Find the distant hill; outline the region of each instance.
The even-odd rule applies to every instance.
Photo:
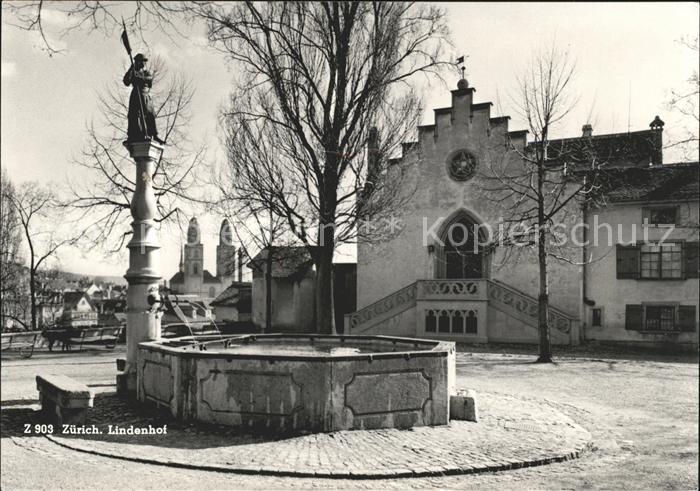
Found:
[[[105,283],[110,283],[122,285],[126,285],[127,283],[123,276],[109,275],[94,275],[55,270],[51,270],[49,271],[43,271],[39,273],[40,281],[43,280],[52,285],[58,287],[64,286],[64,283],[80,281],[83,283],[87,283],[94,282],[98,284]]]
[[[100,275],[92,277],[94,282],[98,283],[110,283],[127,285],[126,279],[122,276],[115,276]]]

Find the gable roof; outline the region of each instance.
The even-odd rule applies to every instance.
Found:
[[[170,282],[171,283],[184,283],[184,275],[182,271],[178,271],[176,274],[171,277]]]
[[[83,298],[85,298],[90,306],[91,310],[96,310],[95,304],[91,300],[89,295],[82,291],[69,291],[64,293],[64,309],[74,309]]]
[[[222,292],[210,303],[211,306],[218,307],[237,307],[239,313],[247,313],[251,312],[252,302],[252,287],[251,283],[245,282],[235,282]]]
[[[284,278],[300,274],[304,274],[313,266],[313,261],[306,247],[304,246],[273,246],[262,249],[247,265],[256,273],[264,273],[266,269],[266,263],[270,248],[272,251],[272,276],[275,278]]]

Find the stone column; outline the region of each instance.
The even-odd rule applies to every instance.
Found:
[[[127,319],[126,332],[127,354],[124,372],[117,375],[117,389],[120,394],[135,395],[137,384],[138,343],[159,340],[161,331],[160,313],[148,304],[148,296],[152,294],[158,297],[158,289],[161,278],[157,271],[156,263],[159,245],[155,219],[157,207],[151,180],[155,165],[163,151],[163,147],[152,141],[124,143],[136,163],[136,173],[135,188],[131,203],[131,208],[133,236],[128,245],[129,251],[129,267],[124,277],[128,283],[126,315]]]

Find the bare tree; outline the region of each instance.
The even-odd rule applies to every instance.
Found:
[[[3,17],[9,18],[8,23],[23,30],[38,33],[41,38],[44,50],[51,57],[64,51],[58,48],[46,28],[46,16],[50,14],[62,16],[62,27],[58,33],[61,37],[78,30],[99,31],[105,34],[112,34],[122,23],[123,4],[115,2],[105,2],[97,0],[83,0],[74,2],[39,0],[31,0],[19,2],[2,2]],[[172,21],[174,13],[181,13],[183,9],[179,2],[149,1],[137,0],[130,3],[132,8],[131,15],[126,16],[127,25],[140,35],[145,30],[156,28],[173,36],[186,37]]]
[[[573,260],[561,253],[560,248],[553,246],[553,228],[567,221],[570,206],[595,195],[599,189],[598,172],[603,163],[590,144],[590,138],[572,140],[566,145],[553,145],[551,139],[552,129],[566,117],[578,101],[572,92],[572,81],[576,66],[567,53],[552,45],[549,49],[535,54],[523,75],[518,79],[519,93],[513,100],[527,125],[533,141],[524,151],[511,145],[501,159],[493,159],[488,167],[486,191],[491,192],[491,199],[501,212],[504,226],[492,243],[512,248],[532,247],[536,249],[539,272],[538,315],[539,353],[538,363],[552,362],[549,315],[549,276],[550,260]]]
[[[34,331],[38,328],[37,313],[37,275],[40,270],[50,258],[54,257],[58,250],[66,245],[73,244],[79,239],[80,234],[62,236],[59,231],[60,227],[60,215],[58,211],[56,196],[51,189],[42,187],[37,183],[27,182],[22,184],[16,194],[12,197],[11,201],[18,216],[20,224],[29,253],[29,282],[31,313],[31,326]]]
[[[388,157],[415,127],[421,112],[419,100],[407,84],[415,75],[436,73],[449,63],[441,61],[448,34],[443,10],[432,5],[395,2],[295,2],[222,4],[203,2],[135,2],[127,23],[140,28],[150,22],[171,33],[178,28],[173,18],[207,23],[209,42],[236,63],[242,79],[232,98],[225,124],[232,128],[246,128],[247,149],[259,144],[274,145],[277,156],[274,166],[251,175],[255,191],[267,201],[274,214],[286,218],[290,231],[307,247],[317,269],[316,320],[319,332],[332,332],[332,260],[336,245],[356,238],[358,218],[371,219],[396,201],[388,191],[381,194],[379,180],[367,186],[367,180],[393,171],[399,178],[402,172],[390,169]],[[71,15],[64,33],[79,27],[110,33],[119,25],[110,3],[82,2],[76,5],[52,4],[54,8]],[[43,2],[30,2],[21,9],[4,6],[21,28],[43,32],[41,21]],[[377,152],[376,167],[369,173],[363,154],[370,127],[377,127],[382,151]]]
[[[72,196],[63,204],[76,212],[73,218],[85,232],[84,245],[90,248],[100,245],[110,254],[123,250],[125,240],[131,232],[129,225],[130,199],[135,188],[134,164],[123,144],[126,137],[126,125],[128,110],[128,92],[116,81],[99,95],[100,120],[97,127],[92,122],[87,125],[87,143],[73,163],[82,171],[73,173],[75,177],[68,183]],[[198,201],[194,193],[197,167],[205,160],[205,146],[195,146],[187,135],[191,118],[191,104],[194,91],[190,82],[177,74],[169,76],[163,68],[163,63],[156,57],[153,62],[153,73],[156,80],[152,93],[158,126],[161,137],[168,142],[167,151],[163,152],[155,168],[152,179],[159,215],[156,222],[164,222],[172,217],[182,218],[179,207],[185,202]]]
[[[700,126],[700,108],[699,104],[700,94],[700,81],[696,67],[688,79],[683,89],[672,89],[670,98],[666,104],[668,110],[676,112],[686,119],[690,121],[690,126],[685,128],[685,134],[667,144],[667,148],[677,147],[681,149],[684,155],[687,160],[698,160],[698,148],[700,144],[700,138],[698,130]],[[695,53],[696,58],[700,47],[697,34],[694,39],[690,38],[681,38],[680,43]]]
[[[26,300],[22,286],[23,266],[23,260],[20,249],[22,238],[21,226],[18,214],[13,203],[16,193],[14,185],[4,173],[1,178],[0,198],[0,327],[5,328],[8,319],[26,326]]]
[[[222,120],[229,138],[229,165],[234,166],[239,197],[286,220],[290,232],[305,245],[316,266],[316,320],[318,332],[333,332],[332,295],[332,262],[336,245],[357,239],[359,218],[371,219],[397,206],[402,196],[388,190],[400,188],[401,166],[391,169],[389,157],[415,126],[420,114],[419,98],[406,85],[411,76],[436,72],[441,67],[440,42],[447,36],[442,11],[434,7],[392,3],[276,3],[261,5],[249,3],[223,7],[206,4],[197,7],[196,14],[208,20],[210,41],[243,69],[243,80],[234,93]],[[376,126],[381,143],[375,152],[372,169],[368,169],[365,151],[370,128]],[[391,171],[397,181],[376,178]]]

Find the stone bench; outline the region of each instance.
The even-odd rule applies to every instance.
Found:
[[[476,392],[473,390],[466,390],[462,389],[457,391],[457,393],[450,396],[450,420],[462,420],[476,422],[478,421],[478,410]]]
[[[45,416],[53,421],[58,425],[67,424],[74,424],[78,425],[85,424],[88,408],[93,406],[94,392],[85,385],[63,375],[36,375],[37,390],[39,391],[42,410]]]

